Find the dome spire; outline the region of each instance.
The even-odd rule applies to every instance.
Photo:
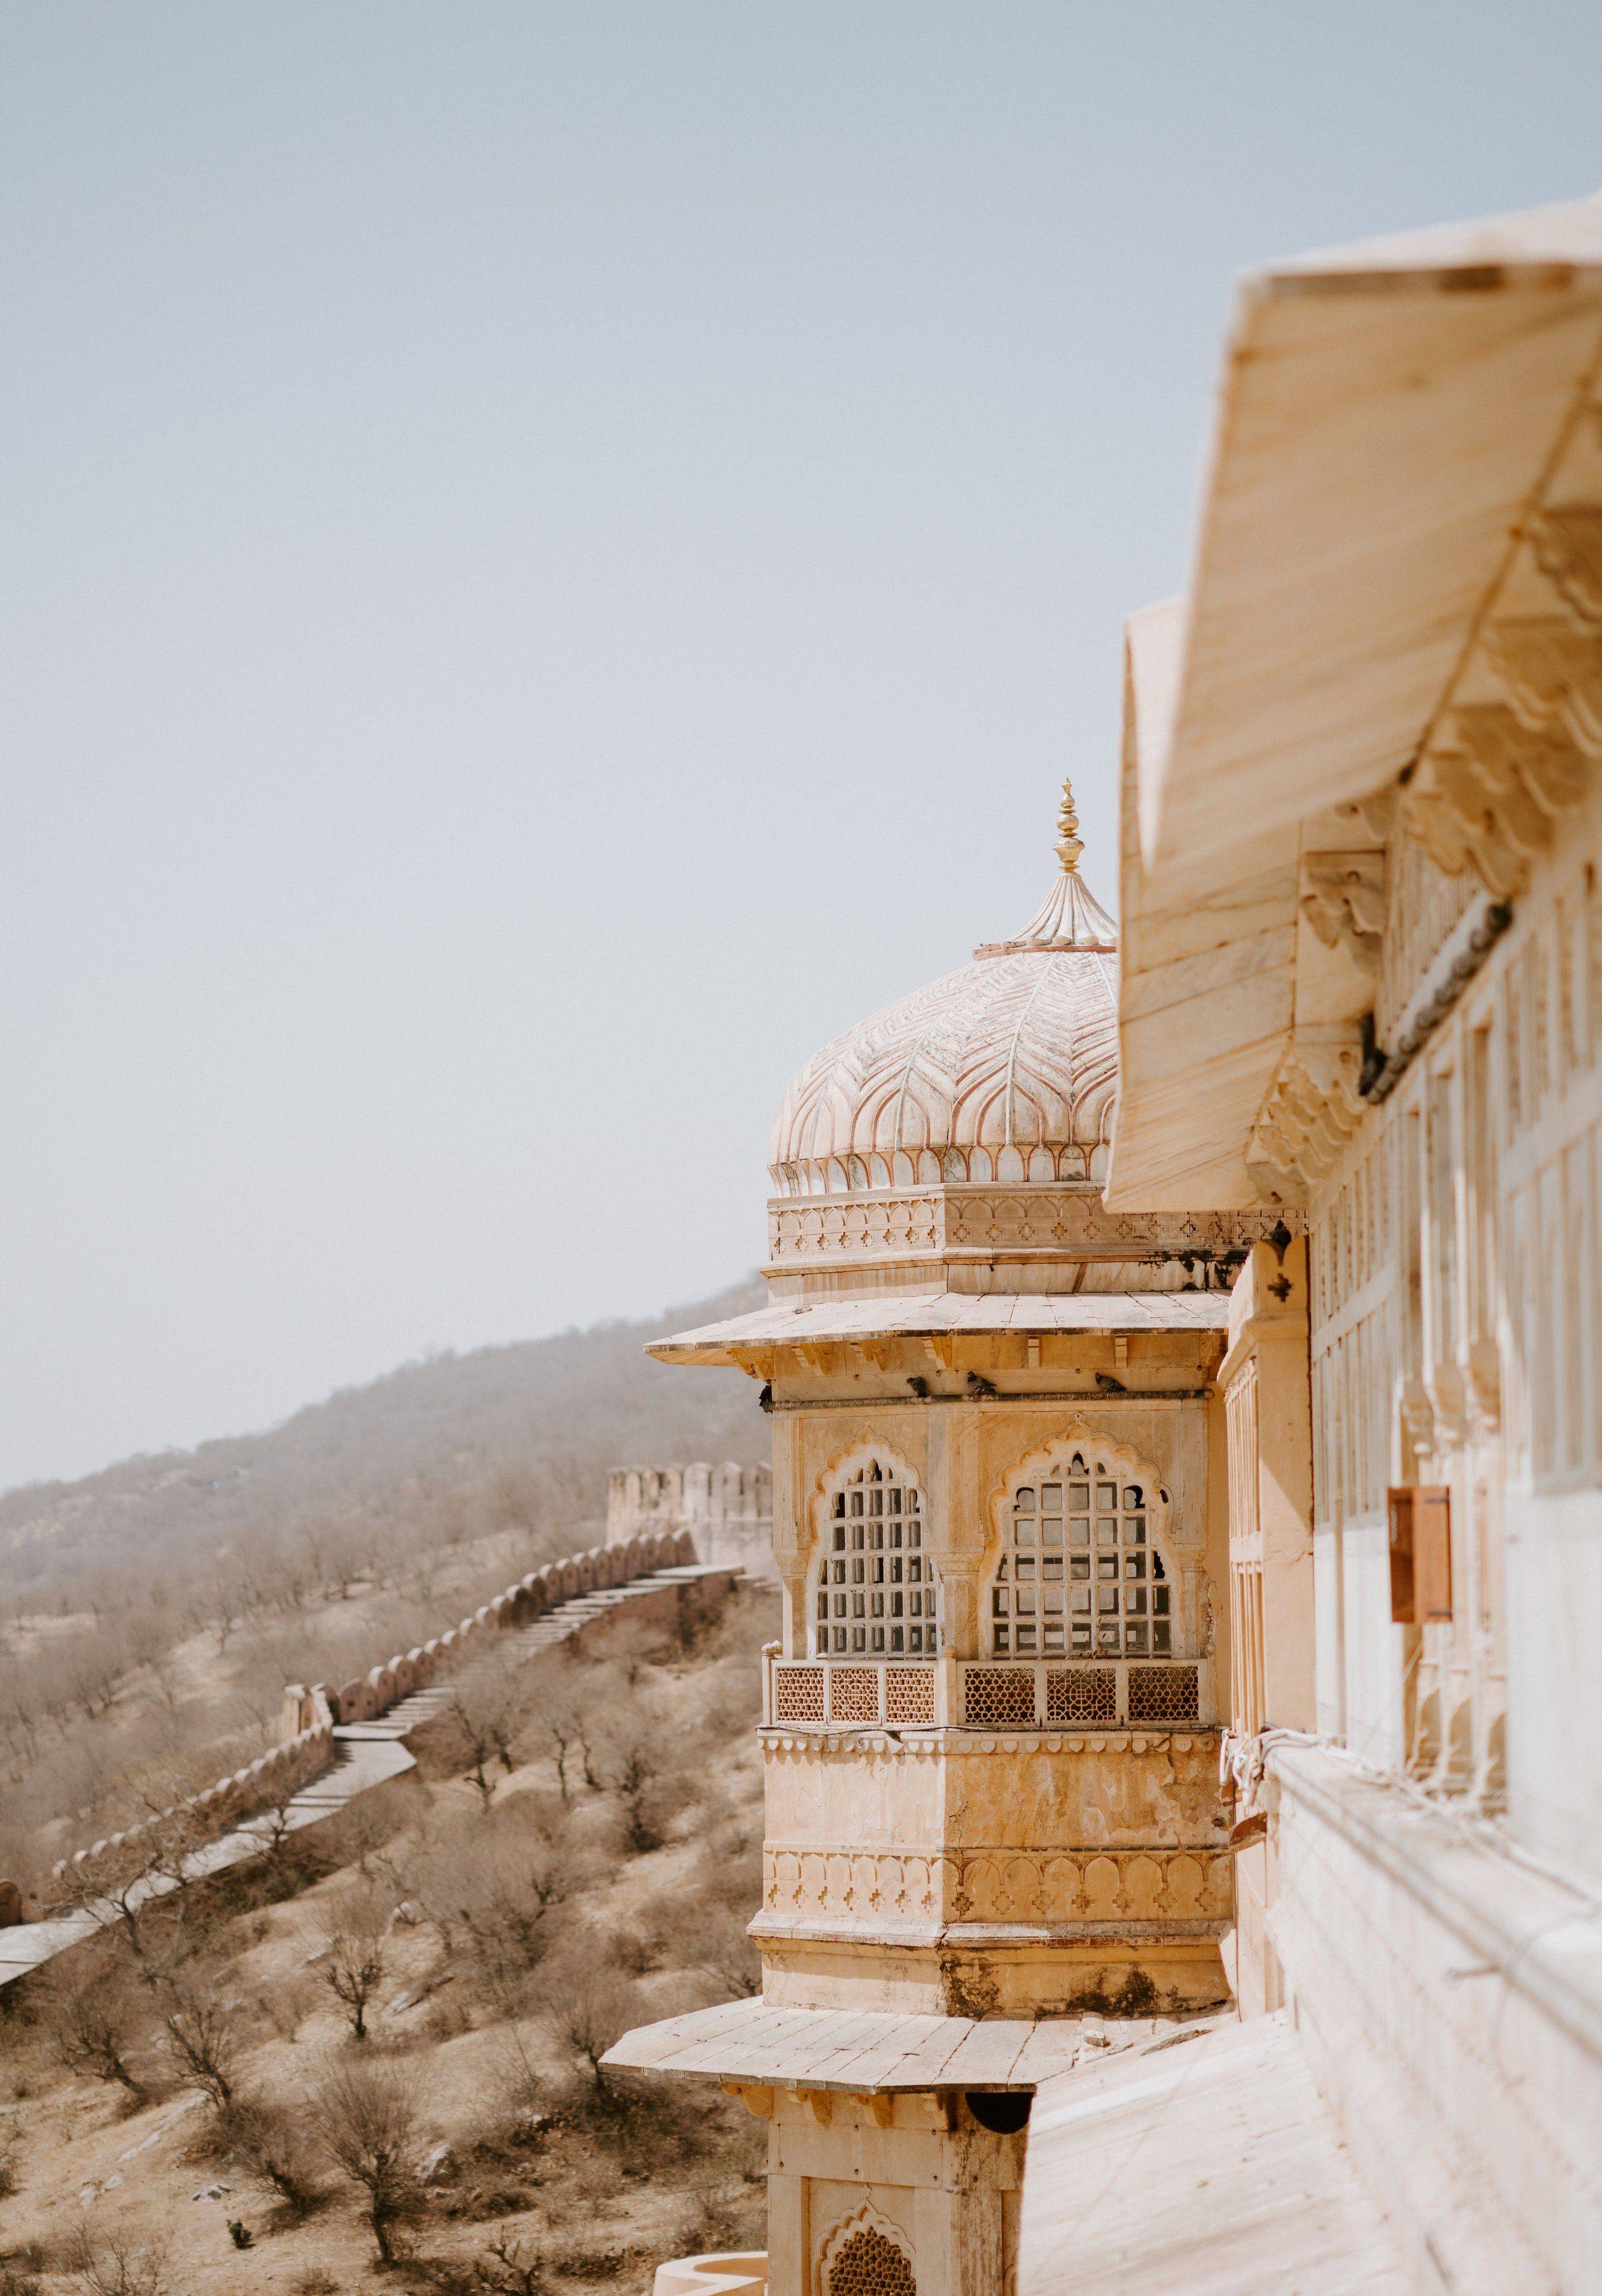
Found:
[[[1058,816],[1058,840],[1056,848],[1064,874],[1073,874],[1084,848],[1079,834],[1079,819],[1073,799],[1071,779],[1064,777]]]
[[[1001,942],[982,945],[974,953],[978,958],[1032,950],[1115,953],[1117,943],[1115,922],[1088,889],[1078,871],[1084,847],[1070,779],[1064,779],[1058,813],[1056,849],[1060,871],[1040,909],[1019,934]]]

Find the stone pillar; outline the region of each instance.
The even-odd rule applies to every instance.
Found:
[[[807,2178],[798,2174],[770,2172],[768,2181],[768,2296],[811,2296],[809,2265],[810,2229],[809,2217]]]
[[[917,2194],[916,2273],[918,2296],[998,2296],[1006,2283],[1003,2247],[1003,2194],[992,2185],[953,2190],[941,2185]]]

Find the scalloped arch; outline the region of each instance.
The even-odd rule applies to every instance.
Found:
[[[927,1521],[928,1492],[921,1476],[909,1460],[892,1445],[879,1438],[861,1438],[830,1456],[817,1473],[808,1511],[809,1541],[806,1559],[809,1578],[822,1543],[829,1502],[861,1469],[875,1462],[918,1491]]]
[[[816,1600],[820,1571],[827,1559],[826,1530],[833,1497],[873,1463],[894,1480],[917,1492],[924,1529],[930,1522],[928,1489],[920,1473],[903,1454],[882,1438],[861,1438],[830,1456],[817,1475],[806,1513],[809,1538],[804,1557],[804,1633],[807,1652],[817,1655]],[[942,1577],[928,1547],[924,1546],[925,1570],[935,1588],[936,1617],[943,1637],[946,1614]],[[900,1653],[890,1653],[899,1663]]]
[[[1007,1518],[1015,1492],[1024,1483],[1039,1479],[1054,1460],[1078,1450],[1093,1451],[1118,1469],[1118,1480],[1140,1482],[1150,1492],[1146,1509],[1152,1541],[1161,1554],[1171,1583],[1180,1584],[1168,1533],[1171,1504],[1158,1468],[1128,1444],[1121,1444],[1077,1421],[1068,1431],[1031,1449],[1011,1466],[993,1493],[989,1506],[989,1524],[982,1569],[982,1586],[987,1595],[1006,1535]]]

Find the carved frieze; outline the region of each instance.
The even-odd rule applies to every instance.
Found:
[[[942,1252],[1041,1253],[1129,1261],[1220,1256],[1266,1236],[1276,1215],[1231,1211],[1118,1215],[1105,1211],[1098,1192],[1086,1188],[938,1189],[857,1198],[773,1199],[769,1210],[769,1257],[776,1268],[900,1257],[938,1258]]]
[[[1203,1848],[998,1849],[943,1855],[770,1848],[764,1852],[764,1914],[757,1932],[772,1932],[785,1923],[841,1919],[987,1923],[1216,1922],[1228,1917],[1232,1901],[1232,1868],[1228,1852]]]

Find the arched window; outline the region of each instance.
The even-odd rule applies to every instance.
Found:
[[[934,1656],[938,1650],[937,1588],[932,1560],[924,1546],[924,1516],[916,1484],[875,1457],[849,1475],[829,1498],[814,1595],[814,1654],[820,1656],[857,1656],[890,1659]]]
[[[1052,1459],[1047,1468],[1013,1493],[990,1598],[990,1647],[993,1655],[1022,1658],[1170,1655],[1172,1650],[1172,1584],[1150,1530],[1152,1490],[1105,1454],[1083,1446]]]

